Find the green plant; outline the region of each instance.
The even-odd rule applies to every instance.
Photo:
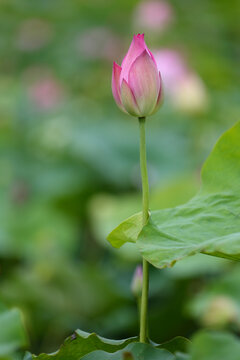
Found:
[[[42,354],[38,356],[27,354],[25,359],[47,360],[54,359],[59,360],[64,359],[73,360],[84,359],[88,360],[101,359],[147,359],[178,360],[182,359],[192,360],[205,359],[214,360],[219,358],[219,349],[214,349],[221,343],[220,351],[233,360],[238,359],[239,343],[237,339],[224,333],[208,332],[198,334],[194,336],[192,343],[183,338],[176,338],[169,342],[158,345],[153,343],[148,337],[147,319],[148,299],[148,269],[149,263],[158,268],[170,267],[183,258],[199,253],[236,260],[240,260],[240,224],[239,210],[240,206],[239,193],[240,187],[238,179],[240,174],[240,152],[239,148],[240,136],[240,122],[221,136],[203,167],[202,174],[202,185],[200,190],[194,198],[185,204],[171,209],[154,211],[149,213],[149,196],[146,155],[145,132],[145,117],[139,117],[140,133],[140,161],[142,177],[143,197],[143,208],[142,212],[132,216],[118,226],[108,237],[109,242],[117,248],[128,242],[134,243],[142,255],[143,259],[143,285],[140,318],[140,338],[132,338],[118,341],[105,339],[93,334],[89,334],[78,330],[66,340],[60,350],[52,354]],[[234,349],[233,353],[228,356],[230,347]]]

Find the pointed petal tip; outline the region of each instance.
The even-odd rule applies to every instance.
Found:
[[[119,65],[114,61],[113,64],[113,69],[115,72],[115,69],[121,70],[121,66]]]
[[[148,58],[152,60],[153,60],[154,64],[156,65],[155,59],[154,58],[150,52],[146,47],[135,60],[134,62],[136,62],[139,58],[143,59],[144,58]]]
[[[123,60],[121,65],[122,69],[120,80],[121,85],[122,83],[123,77],[127,82],[128,80],[128,76],[129,70],[132,64],[135,60],[142,52],[143,50],[147,49],[147,45],[145,43],[144,38],[144,34],[134,34],[133,37],[131,44],[128,51]]]
[[[145,56],[148,55],[146,56],[151,57],[149,54],[148,50],[146,49],[142,50],[144,51],[138,56]]]
[[[136,41],[140,41],[144,43],[145,42],[144,37],[144,33],[140,34],[139,32],[138,34],[134,34],[133,39],[134,41],[138,40]]]

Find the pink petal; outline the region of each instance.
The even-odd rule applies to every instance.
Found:
[[[113,65],[112,78],[112,90],[113,96],[117,104],[121,109],[122,107],[122,105],[120,95],[120,85],[119,81],[121,72],[122,70],[120,66],[116,63],[114,61]]]
[[[161,74],[159,71],[160,87],[159,92],[156,105],[155,106],[155,107],[152,112],[151,115],[155,114],[159,109],[162,106],[164,98],[164,91],[163,84],[161,76]]]
[[[134,95],[140,111],[141,116],[146,116],[150,114],[154,109],[156,105],[159,93],[160,87],[160,80],[158,70],[151,56],[145,49],[139,57],[135,60],[130,69],[129,74],[129,85]]]
[[[131,89],[125,79],[124,78],[121,87],[121,97],[122,103],[125,109],[130,115],[137,116],[137,117],[141,116],[140,112],[138,107],[134,96]]]
[[[130,68],[132,64],[136,59],[144,50],[148,50],[147,46],[144,40],[144,34],[137,34],[139,35],[134,35],[132,42],[127,53],[122,62],[122,72],[120,78],[120,84],[121,84],[123,79],[125,79],[128,83],[128,75]]]

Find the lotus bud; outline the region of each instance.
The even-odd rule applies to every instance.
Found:
[[[135,117],[145,117],[154,114],[159,108],[162,103],[163,97],[163,90],[161,76],[160,72],[157,67],[155,59],[153,55],[147,47],[144,40],[144,34],[134,35],[132,42],[128,51],[120,66],[114,62],[112,76],[112,90],[114,99],[121,110]]]
[[[133,294],[137,297],[139,297],[140,296],[142,291],[143,273],[142,266],[140,265],[138,266],[137,266],[132,280],[131,289]]]

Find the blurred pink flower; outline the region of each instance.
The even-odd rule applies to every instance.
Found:
[[[154,55],[158,68],[161,69],[161,73],[164,84],[164,89],[167,92],[174,92],[176,87],[178,86],[178,82],[183,78],[184,78],[188,71],[186,64],[184,59],[179,52],[171,49],[161,49],[163,50],[154,51]]]
[[[95,27],[88,30],[80,34],[77,40],[77,49],[80,55],[90,59],[99,59],[108,60],[112,61],[112,60],[120,55],[122,42],[121,42],[120,38],[115,35],[112,31],[105,27]]]
[[[40,19],[29,19],[21,23],[19,28],[16,43],[17,41],[17,46],[20,50],[30,52],[35,51],[40,49],[46,45],[51,41],[53,34],[53,30],[51,24],[44,20]]]
[[[148,48],[144,40],[144,34],[134,35],[132,42],[128,51],[122,62],[121,68],[115,61],[113,65],[112,82],[112,88],[113,96],[119,108],[133,116],[139,117],[143,117],[151,115],[157,111],[162,102],[162,97],[163,97],[161,76],[154,57]]]
[[[140,28],[144,31],[163,31],[173,22],[174,18],[174,14],[172,6],[167,2],[163,0],[160,1],[156,0],[151,1],[145,1],[140,3],[135,9],[133,21],[136,28]]]
[[[165,92],[175,106],[180,110],[186,112],[199,112],[206,109],[208,102],[208,98],[206,88],[202,80],[193,70],[189,68],[183,56],[178,51],[170,49],[162,49],[154,52],[154,54],[158,68],[161,69],[161,73],[164,85]]]
[[[136,268],[132,279],[131,288],[133,294],[138,297],[139,295],[140,297],[142,289],[143,275],[143,270],[141,265],[138,265]]]
[[[60,103],[63,98],[63,89],[60,83],[52,76],[46,76],[42,78],[35,80],[29,87],[28,91],[30,99],[36,104],[36,106],[43,110],[48,110],[55,107]]]

